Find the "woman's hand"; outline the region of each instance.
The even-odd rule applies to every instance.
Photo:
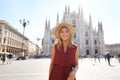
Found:
[[[74,80],[75,78],[75,74],[76,74],[74,70],[72,70],[69,74],[69,78],[68,76],[67,80]]]

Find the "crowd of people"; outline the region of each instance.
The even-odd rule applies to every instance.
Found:
[[[100,60],[104,58],[106,62],[107,62],[110,67],[111,65],[111,59],[115,58],[116,59],[117,59],[120,64],[120,53],[116,54],[118,55],[113,55],[112,52],[107,52],[104,54],[97,54],[99,53],[91,55],[79,56],[82,58],[88,58],[93,59],[96,64],[97,61],[100,62],[102,61]]]
[[[106,62],[107,61],[109,66],[110,65],[112,64],[110,63],[112,58],[116,58],[120,64],[120,53],[115,56],[114,56],[109,53],[105,53],[107,54],[101,54],[103,55],[97,54],[84,56],[79,56],[80,59],[85,58],[90,58],[94,59],[95,63],[96,61],[100,62],[102,58],[104,58]],[[7,63],[5,64],[11,64],[12,59],[14,55],[12,53],[6,54],[7,53],[4,53],[0,54],[0,63],[1,61],[0,65],[1,63],[3,64]],[[19,57],[18,57],[14,60],[18,60]]]
[[[11,64],[11,61],[13,57],[13,54],[12,53],[6,54],[7,53],[4,53],[0,54],[0,59],[2,62],[2,64]]]

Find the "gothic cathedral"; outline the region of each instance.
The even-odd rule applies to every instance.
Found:
[[[84,18],[83,11],[82,7],[81,10],[79,7],[78,12],[79,13],[74,12],[76,11],[70,12],[70,8],[69,7],[65,7],[65,11],[63,15],[63,18],[61,22],[59,20],[59,16],[57,13],[57,17],[56,26],[52,29],[50,29],[50,21],[46,21],[45,26],[45,31],[43,41],[42,40],[43,46],[42,44],[43,48],[43,53],[46,55],[51,55],[51,51],[52,43],[53,45],[56,41],[54,34],[55,27],[60,23],[63,22],[67,22],[73,25],[74,26],[76,31],[75,30],[74,43],[77,43],[79,50],[79,55],[83,56],[90,55],[99,54],[103,54],[105,51],[104,36],[104,30],[103,32],[102,22],[98,22],[98,27],[97,31],[96,29],[93,29],[92,20],[91,21],[91,16],[89,16],[89,22],[85,21]]]

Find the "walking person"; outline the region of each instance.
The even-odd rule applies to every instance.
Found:
[[[118,55],[118,60],[120,64],[120,52]]]
[[[6,58],[6,54],[4,52],[2,55],[2,64],[5,64]]]
[[[11,53],[7,55],[8,59],[7,65],[9,62],[11,65],[11,60],[13,56]]]
[[[0,54],[0,60],[2,60],[2,54]]]
[[[107,58],[105,54],[104,56],[105,62]]]
[[[72,39],[74,36],[74,32],[75,30],[73,26],[67,23],[62,23],[58,25],[55,30],[55,36],[58,40],[57,43],[52,46],[52,54],[50,66],[49,73],[49,80],[76,80],[76,74],[78,67],[78,48],[73,42],[72,44]]]
[[[2,60],[2,54],[0,52],[0,63]]]
[[[97,57],[100,64],[101,57],[101,54],[98,54]]]
[[[110,61],[111,57],[110,53],[107,53],[106,56],[107,62],[108,60],[108,65],[111,66]]]

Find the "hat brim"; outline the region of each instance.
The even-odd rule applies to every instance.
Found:
[[[60,38],[59,34],[59,30],[60,31],[62,27],[67,27],[69,30],[72,38],[73,37],[74,37],[75,28],[70,24],[64,22],[60,24],[59,24],[56,28],[54,33],[56,38]]]

